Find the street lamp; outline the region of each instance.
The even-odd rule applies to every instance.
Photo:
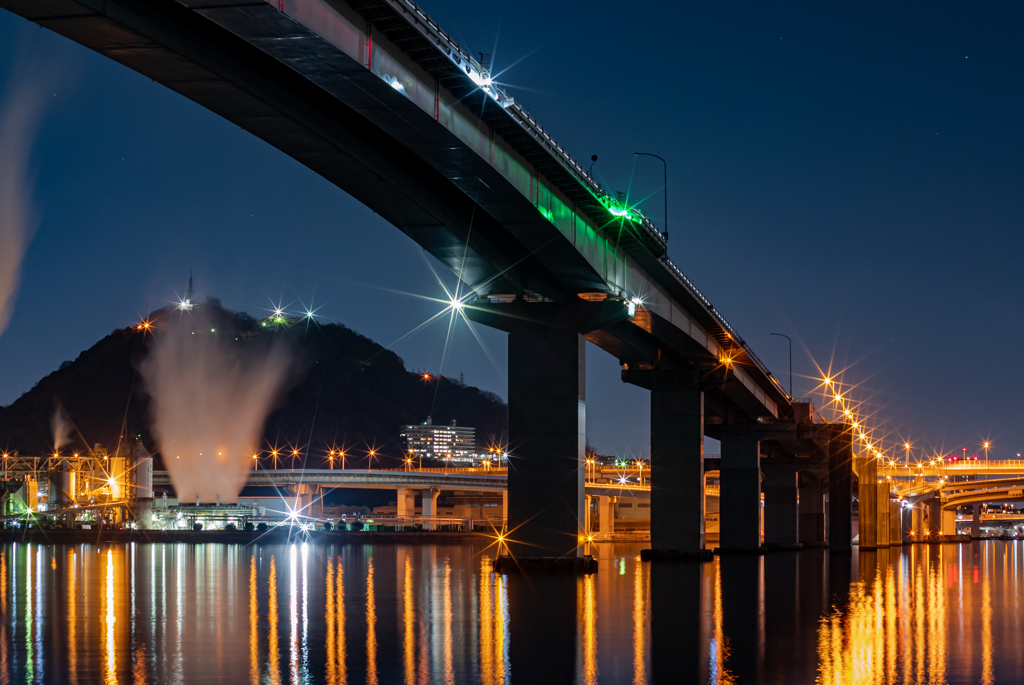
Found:
[[[787,339],[789,343],[789,393],[791,398],[793,397],[792,382],[792,341],[790,337],[784,334],[775,333],[771,333],[770,336],[776,336],[783,337]]]
[[[989,451],[990,443],[986,440],[983,444],[984,452],[985,450],[986,462],[987,462],[989,458]]]
[[[664,195],[664,218],[663,220],[664,228],[663,236],[667,243],[668,237],[667,210],[667,162],[660,156],[652,153],[640,152],[635,152],[634,156],[650,156],[656,158],[663,162],[664,183],[664,187],[663,191]]]

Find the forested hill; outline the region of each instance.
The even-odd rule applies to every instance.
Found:
[[[476,427],[478,448],[503,442],[507,411],[499,396],[445,377],[425,377],[406,369],[401,357],[341,324],[327,324],[298,319],[262,320],[223,309],[215,298],[190,313],[168,308],[150,313],[151,329],[135,327],[116,330],[47,376],[9,406],[0,408],[0,449],[28,454],[46,454],[54,449],[51,422],[57,407],[62,407],[71,424],[71,441],[62,451],[81,451],[98,442],[112,452],[122,439],[138,440],[155,453],[148,399],[138,369],[165,322],[200,313],[247,344],[275,343],[287,346],[294,361],[288,384],[266,422],[263,449],[300,450],[310,467],[319,467],[330,448],[344,448],[351,468],[373,448],[378,454],[374,466],[396,466],[402,449],[398,436],[402,425],[423,422],[429,414],[437,424],[456,420],[460,426]]]

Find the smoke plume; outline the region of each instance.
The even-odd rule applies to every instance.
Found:
[[[42,94],[39,88],[22,83],[11,88],[0,108],[0,335],[4,332],[13,314],[14,302],[20,280],[21,264],[36,226],[36,219],[31,208],[31,185],[28,168],[31,148],[42,109]]]
[[[56,451],[70,442],[71,430],[71,424],[66,414],[58,403],[51,418],[51,431],[54,441],[54,450]]]
[[[192,315],[159,332],[140,368],[140,373],[150,399],[154,434],[181,503],[212,502],[234,503],[244,484],[254,451],[259,451],[264,423],[284,387],[292,363],[290,355],[282,347],[267,347],[218,325],[226,322],[213,319],[213,312],[197,308]]]

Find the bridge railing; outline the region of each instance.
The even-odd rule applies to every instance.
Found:
[[[316,518],[315,521],[321,522],[330,520],[339,524],[348,524],[359,521],[364,527],[368,525],[393,527],[397,530],[420,529],[456,528],[469,531],[476,530],[490,531],[503,529],[506,522],[504,517],[500,516],[481,518],[468,518],[449,516],[442,516],[426,517],[417,515],[413,516],[381,515],[366,514],[336,519]]]

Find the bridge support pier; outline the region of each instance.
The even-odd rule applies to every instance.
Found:
[[[799,543],[798,518],[799,499],[798,494],[798,474],[791,468],[765,469],[764,496],[764,542],[766,548],[787,549],[796,549],[803,546]]]
[[[651,551],[656,554],[660,552],[703,552],[705,544],[705,490],[703,446],[704,442],[704,401],[696,372],[685,372],[689,377],[673,389],[651,389]]]
[[[976,502],[972,506],[972,514],[971,535],[972,539],[981,539],[981,534],[980,523],[981,503]]]
[[[930,539],[934,538],[941,533],[942,527],[942,520],[941,503],[940,498],[936,497],[926,501],[926,538]]]
[[[878,536],[877,459],[866,453],[860,453],[854,458],[857,464],[858,480],[858,499],[859,503],[858,516],[859,546],[861,550],[873,549],[877,547]]]
[[[911,513],[911,521],[913,533],[913,541],[918,542],[925,540],[926,524],[924,510],[925,506],[923,502],[916,502],[912,504]]]
[[[830,552],[852,553],[852,478],[853,456],[851,440],[852,436],[849,426],[842,424],[836,424],[830,427],[832,432],[829,442],[829,511],[828,531]]]
[[[760,442],[756,434],[747,433],[739,426],[721,432],[720,503],[720,552],[756,553],[761,551],[761,521]]]
[[[707,555],[705,548],[705,488],[703,448],[704,440],[704,395],[700,385],[701,375],[697,370],[669,368],[651,369],[623,369],[622,380],[649,390],[651,406],[650,423],[651,459],[651,548],[642,552],[641,559],[692,557],[703,558]]]
[[[941,532],[943,536],[951,536],[956,535],[956,513],[954,509],[945,509],[941,511]]]
[[[291,505],[300,517],[321,517],[323,512],[322,499],[319,486],[306,484],[290,486],[290,494],[293,498]]]
[[[423,522],[422,526],[424,530],[436,530],[436,525],[432,519],[437,516],[437,502],[440,490],[439,488],[426,488],[421,490],[422,498],[421,511]]]
[[[613,496],[606,496],[600,495],[598,499],[599,532],[603,535],[611,535],[614,531],[614,520],[616,500],[617,498]]]
[[[875,499],[877,512],[876,547],[890,547],[890,520],[891,516],[889,504],[889,485],[887,480],[876,484],[876,495]]]
[[[396,509],[396,515],[399,517],[413,517],[415,513],[415,490],[411,488],[402,486],[397,488]]]
[[[584,516],[585,430],[585,337],[574,331],[536,324],[514,328],[508,338],[509,418],[509,440],[513,448],[508,476],[509,509],[508,528],[515,531],[509,546],[513,557],[550,557],[583,556],[583,547],[578,541]]]
[[[903,530],[903,509],[901,501],[889,498],[888,504],[890,520],[889,524],[890,542],[890,546],[902,545],[904,539]]]
[[[824,494],[822,484],[811,472],[801,472],[799,476],[799,542],[805,545],[813,545],[825,542]]]

